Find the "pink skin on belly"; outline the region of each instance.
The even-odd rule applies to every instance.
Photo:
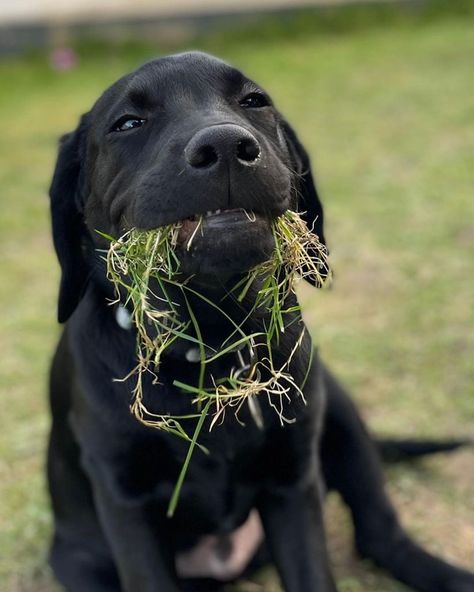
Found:
[[[231,533],[222,536],[208,535],[202,538],[197,545],[188,551],[177,555],[176,560],[176,569],[179,576],[185,578],[194,578],[207,577],[222,581],[228,581],[236,578],[242,573],[254,556],[257,550],[263,541],[263,530],[257,510],[253,510],[244,524]]]

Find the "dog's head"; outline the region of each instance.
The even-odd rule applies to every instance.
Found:
[[[322,208],[312,177],[308,156],[292,129],[275,108],[267,93],[236,69],[206,54],[192,52],[154,60],[116,82],[99,99],[90,111],[82,117],[77,130],[62,138],[55,172],[50,192],[54,243],[62,270],[59,304],[59,321],[65,322],[77,306],[91,273],[91,255],[96,248],[105,246],[96,230],[118,237],[131,228],[150,229],[181,221],[179,240],[183,246],[194,232],[201,216],[201,226],[189,250],[182,248],[179,254],[183,267],[190,273],[220,280],[247,270],[267,258],[274,246],[270,222],[288,209],[299,209],[310,228],[324,241]]]

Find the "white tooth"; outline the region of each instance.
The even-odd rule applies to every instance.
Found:
[[[219,210],[218,208],[215,212],[215,214],[220,214],[221,212],[220,208]]]
[[[212,215],[212,211],[207,211],[206,214],[206,216],[208,216]]]

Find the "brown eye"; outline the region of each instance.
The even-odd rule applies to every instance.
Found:
[[[115,122],[110,131],[115,132],[122,132],[131,130],[142,126],[147,120],[139,118],[128,115],[121,118],[116,122]]]
[[[268,97],[264,94],[260,92],[253,92],[248,95],[242,99],[239,103],[241,107],[248,109],[255,109],[270,106],[270,101]]]

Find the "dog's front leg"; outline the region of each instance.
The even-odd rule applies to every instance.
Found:
[[[123,592],[176,592],[180,591],[174,568],[174,556],[171,545],[166,534],[166,516],[159,517],[158,512],[149,501],[141,503],[123,500],[111,491],[111,488],[100,471],[94,470],[91,479],[99,518],[112,552],[118,571]]]
[[[275,487],[267,490],[261,498],[259,509],[268,546],[282,581],[285,592],[336,592],[336,587],[331,574],[327,553],[320,495],[316,483],[312,483],[290,487]]]

